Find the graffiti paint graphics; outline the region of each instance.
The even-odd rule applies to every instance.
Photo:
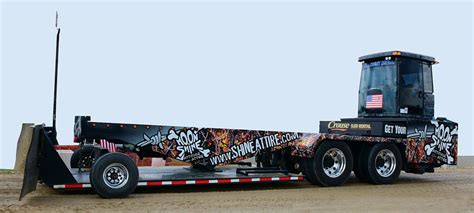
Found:
[[[150,136],[149,136],[145,133],[143,133],[143,138],[144,140],[138,143],[137,146],[142,147],[149,145],[157,145],[162,149],[164,148],[162,143],[165,137],[162,136],[160,131],[158,129],[157,134]]]
[[[300,138],[300,133],[284,132],[269,132],[263,131],[241,130],[203,128],[180,128],[172,127],[168,129],[164,130],[157,130],[156,134],[151,135],[143,132],[143,139],[136,144],[137,148],[142,149],[151,146],[152,151],[186,162],[196,162],[204,160],[213,165],[224,164],[231,162],[236,162],[255,155],[260,150],[286,147],[289,142],[295,141]]]
[[[256,138],[237,145],[232,146],[229,151],[223,153],[210,158],[211,165],[215,165],[223,163],[237,159],[237,158],[245,156],[250,154],[254,154],[260,150],[266,149],[278,146],[295,140],[299,138],[299,133],[287,133],[283,134],[275,133],[265,136]]]
[[[199,129],[195,128],[188,129],[184,128],[177,130],[172,128],[168,130],[168,134],[163,135],[159,129],[156,134],[150,136],[149,134],[143,133],[143,140],[136,144],[137,147],[145,147],[151,145],[153,151],[158,152],[163,154],[167,153],[165,149],[170,149],[174,150],[176,154],[172,156],[178,160],[179,160],[188,162],[204,158],[209,156],[210,150],[203,147],[202,141],[198,135]]]
[[[192,156],[197,150],[201,155],[198,156],[207,157],[210,155],[210,150],[202,147],[202,142],[198,136],[198,129],[184,129],[177,132],[173,129],[170,129],[167,139],[171,141],[176,141],[177,146],[176,148],[179,153],[176,159],[181,160],[186,160],[185,157],[188,156]],[[195,160],[197,156],[194,156]]]
[[[447,125],[434,121],[431,122],[435,127],[435,132],[431,135],[432,143],[424,145],[424,148],[427,155],[435,154],[439,160],[451,164],[454,162],[454,158],[450,152],[453,145],[453,138],[457,137],[458,131],[458,127],[456,126],[452,129]]]
[[[458,125],[451,127],[446,123],[435,121],[431,121],[431,125],[425,125],[421,129],[415,128],[411,134],[408,134],[408,148],[409,152],[407,157],[409,162],[417,162],[415,163],[423,162],[427,163],[436,161],[440,161],[449,164],[453,164],[455,161],[454,157],[456,154],[456,144],[458,129]]]

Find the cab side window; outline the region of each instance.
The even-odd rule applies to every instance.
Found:
[[[422,80],[421,76],[421,72],[419,72],[420,66],[421,65],[417,62],[412,60],[405,60],[401,62],[400,67],[400,85],[402,88],[414,90],[422,91],[422,85],[421,80]]]
[[[399,98],[400,108],[404,109],[405,113],[410,114],[423,115],[423,99],[420,95],[424,90],[423,80],[422,75],[422,67],[419,61],[415,60],[407,59],[401,59],[399,66]]]
[[[422,64],[423,74],[424,92],[427,93],[433,93],[433,85],[432,74],[432,70],[431,65],[424,63]]]

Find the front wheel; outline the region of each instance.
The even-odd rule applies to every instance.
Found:
[[[341,141],[324,141],[317,149],[313,158],[306,158],[304,164],[305,168],[304,170],[309,181],[314,184],[318,184],[324,186],[338,186],[344,184],[348,180],[353,168],[353,159],[352,155],[351,150],[347,144]]]
[[[388,184],[392,183],[399,177],[401,170],[402,163],[401,156],[400,152],[398,148],[395,144],[383,143],[378,143],[370,148],[367,158],[367,168],[368,178],[371,183],[376,184]]]
[[[126,197],[134,191],[138,183],[138,178],[139,174],[137,166],[127,155],[120,153],[108,153],[98,158],[92,167],[90,178],[91,185],[96,193],[105,198],[121,198]]]

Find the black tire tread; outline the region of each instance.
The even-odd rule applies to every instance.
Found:
[[[353,168],[353,160],[351,150],[349,146],[345,142],[341,141],[324,141],[317,147],[314,158],[306,158],[304,164],[306,176],[309,182],[323,186],[338,186],[344,184],[349,178]],[[344,172],[337,178],[331,178],[326,175],[323,170],[321,164],[322,159],[326,151],[334,147],[339,149],[345,153],[346,159],[346,167]]]
[[[378,143],[369,148],[367,162],[367,171],[368,177],[367,177],[370,183],[375,184],[390,184],[394,182],[399,176],[401,172],[402,163],[401,154],[398,148],[395,144],[391,143]],[[381,177],[377,172],[375,166],[375,158],[378,153],[378,152],[383,149],[387,149],[391,150],[394,154],[396,159],[396,168],[394,172],[391,176],[387,177]]]
[[[356,159],[354,163],[354,172],[355,176],[359,179],[360,182],[369,182],[369,180],[367,168],[367,160],[368,152],[370,148],[368,144],[365,144],[361,146],[359,152],[355,157]]]
[[[90,182],[93,189],[97,194],[104,198],[121,198],[126,197],[134,191],[137,186],[139,173],[136,165],[131,158],[122,153],[113,152],[115,153],[108,153],[98,158],[92,168],[90,176]],[[126,185],[120,189],[116,189],[110,188],[106,185],[102,179],[102,174],[106,167],[113,163],[120,163],[126,167],[128,171],[129,175],[129,179]]]

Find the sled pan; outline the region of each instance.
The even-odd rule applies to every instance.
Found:
[[[49,186],[61,183],[66,184],[77,183],[76,181],[67,167],[61,159],[59,155],[53,147],[58,144],[55,137],[55,133],[51,127],[46,127],[43,125],[36,125],[33,130],[31,141],[26,158],[25,163],[22,189],[21,190],[19,200],[20,200],[27,194],[35,190],[39,179],[45,184]]]
[[[37,185],[38,179],[39,170],[38,163],[39,141],[39,136],[41,128],[37,126],[33,128],[29,126],[30,130],[24,130],[27,128],[22,128],[22,134],[20,137],[20,141],[24,133],[31,132],[30,137],[30,141],[25,161],[21,161],[24,159],[18,159],[19,156],[23,156],[20,150],[27,150],[18,146],[17,152],[17,160],[15,165],[15,169],[21,169],[16,166],[24,166],[24,174],[23,183],[19,199],[20,200],[27,194],[35,190]],[[22,146],[24,146],[25,140]]]

